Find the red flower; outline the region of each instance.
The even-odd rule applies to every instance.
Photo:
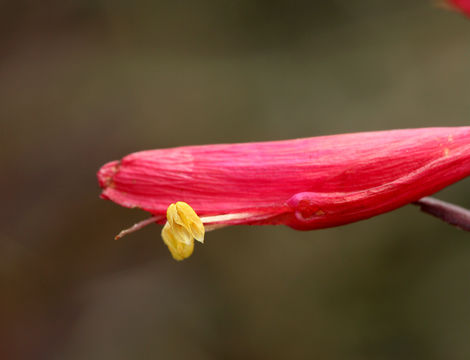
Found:
[[[470,16],[470,0],[447,0],[450,5],[455,8],[466,14],[468,16]]]
[[[138,152],[104,165],[98,172],[99,183],[103,189],[102,197],[131,208],[140,208],[154,215],[153,221],[165,224],[167,209],[171,203],[185,202],[193,208],[205,225],[254,224],[283,224],[296,229],[307,230],[337,226],[368,218],[392,210],[436,192],[470,174],[470,127],[432,128],[359,133],[270,142],[193,146]]]

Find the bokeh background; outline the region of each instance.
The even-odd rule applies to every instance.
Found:
[[[470,114],[470,21],[460,14],[439,8],[432,0],[357,0],[301,1],[259,0],[221,1],[13,0],[0,3],[0,162],[1,166],[0,269],[0,359],[193,359],[470,359],[470,236],[417,211],[412,205],[366,221],[327,230],[300,233],[285,227],[233,227],[209,233],[204,246],[197,246],[193,257],[181,263],[173,261],[161,240],[159,226],[150,226],[120,241],[112,241],[116,232],[148,216],[143,211],[126,209],[100,199],[95,172],[104,163],[138,150],[194,144],[283,139],[346,132],[415,127],[468,125]],[[470,181],[464,179],[436,196],[470,208]]]

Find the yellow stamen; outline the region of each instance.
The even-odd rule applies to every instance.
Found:
[[[175,260],[182,260],[188,257],[192,254],[194,247],[194,238],[202,243],[203,243],[205,230],[202,221],[193,209],[186,202],[177,202],[169,206],[167,210],[167,221],[162,230],[162,236],[163,240],[168,247],[172,255]]]

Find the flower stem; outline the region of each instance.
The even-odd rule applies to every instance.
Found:
[[[461,229],[466,231],[470,231],[470,210],[464,208],[447,202],[430,197],[425,197],[413,203],[414,204],[420,207],[420,210],[426,213],[434,216],[442,220],[447,223],[455,226]]]

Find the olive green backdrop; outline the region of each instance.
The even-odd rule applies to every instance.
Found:
[[[374,359],[470,359],[470,236],[419,212],[412,205],[364,222],[327,230],[300,233],[284,227],[233,227],[208,233],[205,245],[198,245],[191,259],[180,263],[173,261],[160,238],[160,228],[154,225],[119,241],[112,241],[116,232],[148,216],[142,211],[125,209],[100,199],[95,173],[102,164],[137,150],[194,144],[282,139],[345,132],[416,127],[469,125],[470,113],[470,19],[440,8],[431,0],[287,1],[271,0],[131,1],[99,0],[37,1],[17,0],[0,3],[0,187],[1,191],[0,244],[0,359],[109,360],[134,359]],[[470,208],[470,181],[463,181],[437,195]]]

